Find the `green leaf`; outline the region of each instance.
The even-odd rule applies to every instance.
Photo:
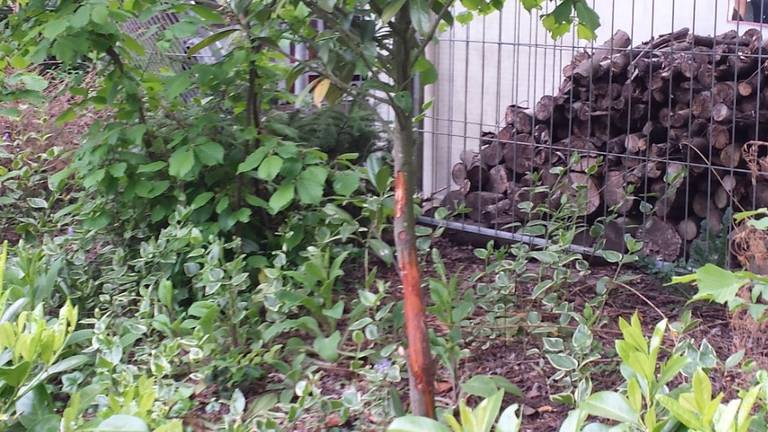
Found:
[[[127,164],[124,162],[119,162],[114,164],[113,164],[108,167],[108,171],[111,176],[115,178],[120,178],[124,176],[127,168]]]
[[[696,271],[696,278],[698,289],[698,293],[692,298],[695,300],[712,300],[723,305],[737,296],[739,289],[749,282],[749,278],[738,276],[730,271],[722,269],[712,264],[707,264]]]
[[[470,395],[488,398],[498,392],[498,388],[496,384],[489,375],[476,375],[460,385],[462,391]]]
[[[135,190],[137,196],[145,198],[154,198],[158,196],[167,190],[170,185],[170,182],[166,180],[157,181],[143,180],[139,180],[136,184]]]
[[[169,99],[175,99],[185,91],[191,86],[191,82],[187,74],[179,74],[172,78],[165,86],[165,96]]]
[[[124,32],[121,34],[123,45],[130,51],[134,54],[140,57],[145,56],[145,51],[144,46],[135,39],[128,34]]]
[[[513,404],[505,409],[500,416],[498,423],[496,427],[496,432],[519,432],[522,423],[522,419],[517,416],[518,404]]]
[[[426,0],[410,0],[408,2],[410,9],[410,13],[413,27],[415,28],[417,32],[423,36],[427,36],[432,24],[431,13],[429,6],[429,2]]]
[[[625,397],[619,393],[606,391],[593,394],[583,402],[580,408],[585,412],[591,415],[621,422],[634,424],[638,424],[639,420],[639,413],[635,412]]]
[[[31,368],[31,363],[27,361],[23,361],[13,366],[0,367],[0,381],[2,381],[6,384],[12,387],[18,387],[23,383],[24,383]]]
[[[100,24],[106,24],[109,20],[109,11],[105,5],[98,4],[94,6],[91,14],[91,18],[95,23]]]
[[[77,118],[77,112],[72,106],[58,116],[55,121],[56,125],[61,125],[71,121]]]
[[[227,28],[211,35],[205,38],[196,44],[191,47],[187,52],[187,56],[192,56],[196,54],[210,45],[222,40],[240,29],[236,28]]]
[[[577,1],[574,6],[579,23],[589,30],[591,34],[596,36],[594,31],[600,27],[600,19],[597,13],[588,5],[587,1]]]
[[[110,417],[103,421],[96,427],[95,432],[149,432],[150,430],[147,424],[141,418],[129,415],[118,414]]]
[[[336,4],[336,0],[318,0],[318,4],[321,8],[327,12],[333,12],[335,4]]]
[[[272,181],[277,175],[282,167],[284,162],[282,158],[276,155],[272,155],[264,159],[261,163],[257,171],[257,177],[266,181]]]
[[[612,263],[617,263],[621,261],[623,255],[620,253],[610,250],[604,250],[600,252],[602,256],[607,262]]]
[[[166,167],[167,163],[163,161],[158,161],[147,164],[140,165],[137,169],[136,173],[148,173],[155,172],[161,170]]]
[[[321,166],[311,166],[300,173],[297,179],[296,187],[298,191],[300,202],[304,204],[317,204],[322,200],[327,176],[328,174],[328,169]]]
[[[701,428],[699,418],[696,413],[686,408],[676,400],[664,395],[657,395],[656,399],[660,404],[666,408],[675,419],[689,428],[695,430],[700,430]]]
[[[27,90],[35,91],[40,92],[44,90],[48,87],[48,81],[42,77],[32,74],[26,73],[28,74],[22,74],[19,78],[19,80],[24,86]]]
[[[337,172],[333,174],[333,188],[334,192],[341,196],[348,197],[360,187],[361,179],[361,175],[357,172],[353,170],[347,170],[343,171]]]
[[[185,146],[176,150],[171,156],[169,160],[169,175],[179,178],[184,177],[194,167],[195,159],[194,153],[189,146]]]
[[[523,7],[529,12],[530,12],[534,9],[540,9],[542,4],[543,0],[521,0]]]
[[[201,145],[195,147],[195,153],[201,162],[202,163],[209,166],[223,163],[224,149],[220,144],[209,141]]]
[[[405,0],[396,0],[394,1],[388,2],[387,6],[384,9],[381,16],[381,21],[384,23],[388,23],[399,11],[405,3]]]
[[[54,39],[60,34],[66,30],[69,25],[68,20],[62,18],[50,21],[44,26],[42,34],[45,38],[50,39]]]
[[[501,389],[496,393],[482,401],[474,410],[474,419],[478,428],[476,430],[479,432],[490,432],[499,413],[504,393]]]
[[[269,206],[273,213],[273,214],[278,212],[287,207],[294,198],[295,194],[294,185],[291,183],[285,183],[280,186],[272,195],[269,200]]]
[[[324,360],[332,362],[338,359],[338,345],[341,340],[341,332],[336,331],[326,338],[322,337],[316,338],[313,343],[313,347],[320,357]]]
[[[207,203],[215,195],[211,192],[205,192],[196,196],[191,205],[192,209],[197,209],[201,207]]]
[[[421,56],[414,65],[414,71],[420,74],[421,84],[426,85],[432,84],[436,82],[438,77],[438,73],[433,63],[428,60],[425,56]]]
[[[27,198],[27,202],[30,207],[35,208],[47,208],[48,206],[47,202],[45,200],[38,198]]]
[[[46,371],[46,376],[50,376],[64,372],[70,370],[77,368],[88,362],[91,358],[87,355],[79,354],[80,355],[75,355],[62,360],[50,366]]]
[[[387,432],[451,432],[451,430],[446,426],[430,418],[415,416],[403,416],[395,419],[387,429]]]
[[[550,363],[556,368],[562,370],[575,370],[578,366],[578,362],[574,358],[570,356],[565,354],[558,354],[547,354],[546,356]]]
[[[323,315],[324,315],[337,320],[341,319],[344,309],[344,302],[339,300],[333,307],[329,309],[325,309],[322,311]]]
[[[172,302],[173,294],[173,285],[171,281],[165,279],[160,282],[158,289],[158,297],[162,304],[166,306],[167,308],[172,309],[173,305],[173,300]]]
[[[260,148],[251,153],[243,162],[238,165],[237,174],[253,170],[263,161],[269,149],[265,147],[260,147]]]
[[[728,357],[725,362],[725,368],[728,369],[736,367],[741,361],[744,358],[745,352],[744,350],[740,350]]]
[[[368,244],[376,256],[378,257],[388,265],[392,265],[394,261],[394,257],[393,250],[391,246],[380,239],[373,238],[368,240]]]
[[[413,107],[412,102],[412,98],[410,92],[402,91],[397,93],[392,97],[396,105],[401,108],[404,112],[409,113],[412,111]]]

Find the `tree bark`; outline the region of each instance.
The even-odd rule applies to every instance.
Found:
[[[425,296],[422,290],[416,244],[414,202],[413,198],[416,191],[416,144],[412,113],[397,104],[392,103],[395,114],[395,122],[393,134],[393,150],[395,181],[394,233],[399,273],[403,286],[404,318],[408,349],[408,360],[411,410],[414,415],[435,418],[434,392],[434,370],[426,324]],[[413,74],[411,66],[411,55],[418,47],[411,21],[409,8],[402,7],[398,13],[396,21],[392,24],[393,32],[393,54],[396,66],[393,76],[394,85],[401,90],[407,90]]]

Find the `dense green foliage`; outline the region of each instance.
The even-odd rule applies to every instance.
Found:
[[[95,116],[77,148],[60,148],[56,134],[4,136],[0,156],[0,228],[11,243],[0,259],[0,431],[70,431],[291,430],[295,429],[382,430],[396,418],[390,430],[518,431],[521,426],[519,404],[504,404],[505,395],[519,403],[524,393],[507,378],[488,374],[465,375],[462,368],[471,355],[497,340],[525,337],[534,342],[525,352],[546,372],[552,402],[571,410],[562,431],[601,431],[609,428],[586,420],[620,423],[615,430],[659,430],[663,427],[736,432],[763,426],[749,408],[762,409],[767,379],[759,373],[743,393],[722,406],[705,373],[734,369],[741,359],[734,356],[721,365],[710,344],[688,336],[695,323],[685,311],[678,322],[659,324],[649,341],[636,318],[620,324],[622,335],[614,351],[595,336],[612,320],[603,313],[611,294],[633,283],[625,265],[636,262],[642,245],[628,236],[626,252],[600,251],[604,260],[616,264],[615,274],[598,276],[586,302],[574,301],[570,289],[593,273],[587,258],[568,249],[587,228],[580,210],[586,192],[577,188],[551,202],[533,200],[520,203],[520,232],[548,239],[542,250],[523,244],[476,248],[477,270],[463,272],[451,266],[433,242],[443,230],[413,226],[419,262],[426,276],[431,352],[448,386],[438,421],[406,416],[402,290],[394,281],[392,165],[389,147],[407,132],[416,144],[412,121],[430,106],[413,107],[411,72],[421,74],[423,84],[436,80],[435,68],[424,55],[424,46],[439,28],[502,8],[502,1],[463,1],[455,16],[448,1],[263,1],[199,2],[127,0],[45,1],[16,2],[17,9],[0,23],[0,116],[18,120],[30,104],[45,110],[52,80],[63,80],[70,105],[55,121],[58,126]],[[590,40],[600,22],[584,0],[561,0],[541,23],[555,36],[571,29]],[[745,306],[734,294],[752,275],[702,268],[696,276],[703,291],[698,297]],[[177,39],[196,38],[188,56],[216,46],[224,52],[216,61],[148,64],[153,49],[168,50]],[[124,25],[165,12],[175,12],[180,20],[156,31],[156,45],[148,45]],[[618,360],[626,382],[620,388],[592,393],[592,376]],[[301,95],[286,90],[305,71],[320,75]],[[302,42],[318,56],[296,63],[286,46]],[[384,122],[371,102],[390,106],[397,121]],[[669,350],[660,348],[667,326],[674,330]],[[321,32],[309,22],[319,16],[329,23]],[[547,192],[547,188],[535,184],[527,191],[531,197]],[[528,10],[542,7],[543,1],[521,0]],[[589,232],[598,237],[604,220],[598,220]],[[711,287],[725,281],[729,290],[712,292]],[[754,295],[749,311],[763,309]],[[562,181],[563,169],[546,173]],[[355,75],[367,79],[351,87]]]

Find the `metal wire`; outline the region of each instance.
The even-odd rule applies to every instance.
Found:
[[[529,173],[521,172],[524,155],[544,153],[549,161],[559,157],[567,162],[576,151],[582,157],[598,157],[603,161],[596,174],[598,181],[617,169],[624,174],[642,166],[633,197],[647,205],[639,212],[637,204],[630,214],[613,214],[623,219],[639,218],[635,225],[646,227],[656,218],[671,225],[701,217],[693,205],[703,194],[708,223],[714,226],[721,222],[708,217],[729,210],[738,211],[759,205],[758,193],[763,181],[768,188],[768,173],[757,172],[745,163],[720,163],[720,149],[714,150],[711,139],[714,129],[728,128],[728,146],[749,139],[767,139],[768,130],[761,126],[765,79],[762,69],[766,56],[761,42],[755,52],[723,51],[718,44],[683,48],[669,45],[641,52],[637,45],[687,27],[690,35],[716,36],[723,30],[736,30],[740,35],[753,24],[727,21],[719,7],[730,7],[731,3],[721,0],[705,4],[692,0],[673,0],[669,2],[592,2],[605,23],[599,40],[588,43],[578,40],[575,30],[554,43],[540,25],[541,16],[549,12],[549,2],[530,14],[517,2],[509,3],[505,9],[439,35],[440,55],[433,58],[441,79],[432,92],[434,103],[422,133],[429,136],[431,161],[423,166],[430,180],[424,192],[439,197],[461,186],[451,183],[451,172],[463,151],[479,151],[491,135],[508,150],[506,168],[514,186],[523,189]],[[727,78],[713,69],[711,82],[703,89],[695,74],[663,77],[656,88],[665,99],[651,94],[654,77],[668,65],[649,61],[649,71],[637,78],[615,75],[611,68],[598,80],[590,74],[581,85],[585,86],[581,95],[567,91],[566,115],[541,121],[531,117],[531,135],[543,129],[549,132],[549,141],[525,138],[516,131],[509,133],[504,106],[511,105],[533,109],[543,96],[557,95],[564,78],[562,71],[575,57],[592,51],[617,30],[625,30],[631,38],[630,47],[608,45],[608,56],[627,53],[634,66],[637,56],[653,59],[665,56],[683,59],[708,58],[711,65],[726,65],[734,58],[757,63],[756,90],[748,97],[739,96],[737,85],[746,78],[735,66]],[[584,150],[571,147],[573,140],[582,136],[590,138],[599,132],[610,139],[638,131],[644,125],[657,125],[654,139],[640,152],[606,147]],[[609,91],[635,79],[640,90],[648,92],[647,100],[637,102],[630,94],[622,108],[607,103],[605,120],[590,113],[585,120],[578,120],[577,105],[583,101],[593,112],[604,96],[596,91],[607,82]],[[735,90],[733,100],[728,100],[729,119],[720,123],[713,118],[701,119],[693,115],[694,99],[706,89],[713,97],[720,82],[730,82]],[[708,257],[720,254],[727,264],[732,260],[727,250],[709,250],[722,235],[726,239],[732,234],[733,224],[724,223],[722,233],[700,227],[697,239],[681,241],[680,260],[689,258],[696,241]],[[515,206],[486,221],[471,220],[465,213],[456,221],[467,227],[486,227],[502,235],[511,224],[525,222],[525,215]],[[605,222],[612,211],[607,200],[601,199],[599,212],[583,214],[579,220],[586,225]],[[674,180],[673,209],[657,216],[653,208],[669,191]],[[725,203],[714,195],[722,192],[724,178],[737,178],[743,191],[727,191]],[[747,117],[739,117],[742,101],[751,105],[754,127],[741,128]],[[705,151],[693,147],[693,130],[699,127],[708,144]],[[658,112],[687,113],[677,124],[657,118]],[[665,177],[680,165],[686,172],[679,181]],[[482,175],[473,189],[487,190],[489,180]],[[622,233],[636,233],[636,226],[621,225]],[[656,166],[662,177],[649,175],[649,166]],[[556,128],[568,129],[565,135],[555,133]],[[641,121],[633,112],[642,111]],[[536,167],[543,173],[548,167]],[[621,121],[613,120],[621,113]]]

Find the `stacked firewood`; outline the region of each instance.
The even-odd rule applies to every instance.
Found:
[[[756,141],[768,137],[768,49],[759,29],[749,29],[741,35],[733,31],[714,37],[694,35],[685,28],[633,47],[629,35],[622,30],[589,54],[581,52],[563,69],[564,80],[557,94],[544,96],[532,108],[512,105],[506,109],[504,125],[498,133],[484,132],[478,151],[464,151],[451,172],[456,187],[443,200],[451,208],[461,203],[471,210],[468,217],[479,223],[502,226],[520,215],[519,203],[531,201],[558,203],[563,192],[561,185],[544,195],[531,192],[537,184],[554,187],[552,167],[564,167],[566,173],[557,178],[571,190],[581,190],[587,202],[582,211],[592,221],[607,214],[618,214],[622,232],[638,226],[637,234],[645,243],[646,252],[671,261],[679,257],[685,244],[704,234],[702,225],[719,232],[724,209],[731,207],[736,211],[768,205],[768,178],[762,178],[761,166],[768,168],[768,145]]]

